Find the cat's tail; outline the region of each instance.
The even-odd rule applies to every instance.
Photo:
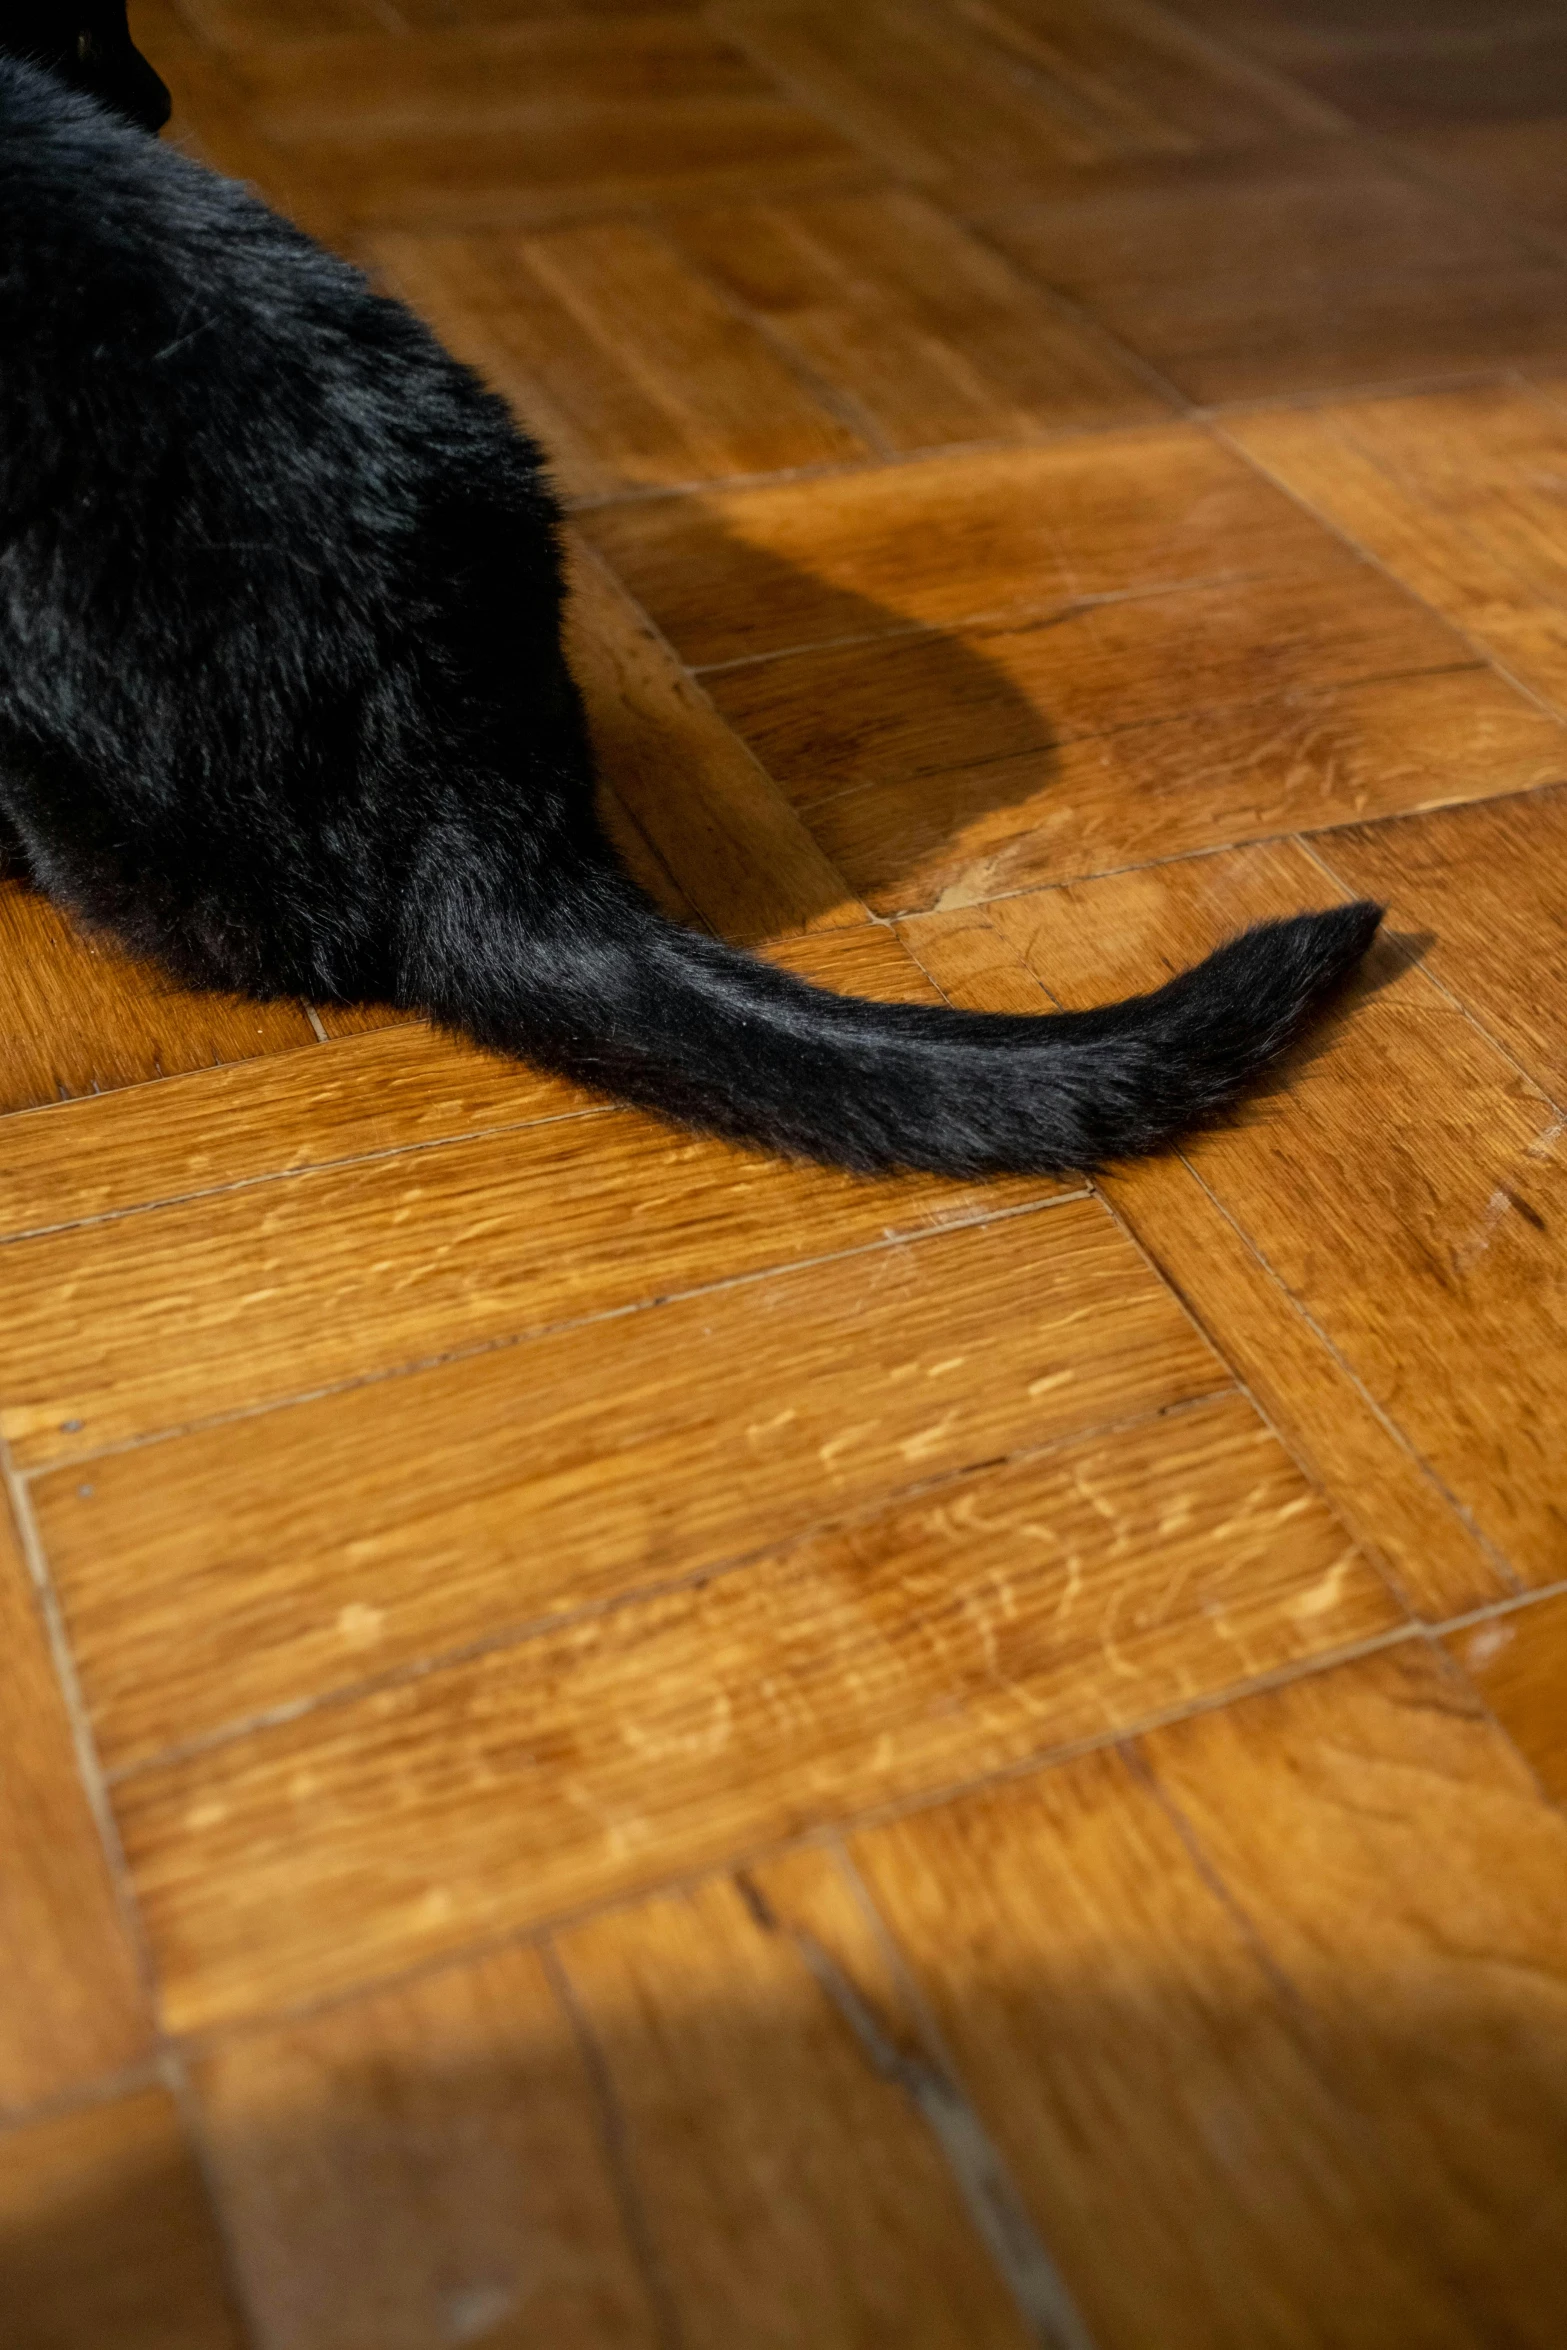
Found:
[[[475,879],[473,864],[426,895],[407,941],[403,997],[490,1047],[532,1060],[699,1129],[857,1170],[923,1169],[959,1176],[1078,1169],[1158,1150],[1221,1110],[1282,1051],[1362,959],[1383,909],[1363,902],[1254,927],[1154,992],[1096,1010],[1019,1017],[840,997],[667,920],[613,867],[586,872],[565,904],[523,907]]]

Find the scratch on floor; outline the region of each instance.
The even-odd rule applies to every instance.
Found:
[[[1095,2350],[1094,2344],[998,2152],[979,2117],[956,2084],[928,2057],[900,2049],[889,2037],[853,1980],[811,1932],[781,1919],[761,1889],[742,1871],[735,1881],[754,1919],[765,1932],[785,1934],[855,2037],[876,2073],[906,2092],[930,2130],[966,2206],[1039,2350]]]

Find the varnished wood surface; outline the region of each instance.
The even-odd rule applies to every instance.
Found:
[[[571,507],[572,634],[616,840],[670,913],[844,991],[1036,1014],[1150,987],[1247,921],[1370,894],[1390,910],[1368,970],[1320,1030],[1226,1126],[1156,1165],[993,1185],[859,1181],[684,1137],[380,1007],[250,1005],[182,994],[0,878],[0,2350],[1025,2350],[1558,2350],[1567,2130],[1567,1280],[1567,204],[1567,9],[1537,0],[137,0],[132,20],[176,98],[175,134],[397,287],[544,439]]]

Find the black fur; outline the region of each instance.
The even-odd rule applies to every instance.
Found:
[[[1361,904],[1251,931],[1153,995],[1094,1012],[1025,1019],[839,999],[663,919],[618,868],[597,827],[581,706],[560,652],[556,512],[536,448],[415,319],[242,190],[159,145],[33,66],[0,61],[0,822],[37,886],[188,983],[320,1000],[389,999],[694,1126],[857,1169],[920,1167],[960,1174],[1079,1167],[1160,1147],[1231,1099],[1288,1041],[1364,953],[1380,911]]]

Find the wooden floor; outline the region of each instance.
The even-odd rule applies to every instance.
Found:
[[[1030,1012],[1143,988],[1250,919],[1370,892],[1392,906],[1368,979],[1262,1098],[1183,1157],[1090,1182],[860,1182],[698,1142],[394,1019],[186,997],[81,942],[13,884],[0,893],[0,1416],[14,1525],[0,1532],[0,2345],[20,2350],[1514,2350],[1567,2340],[1567,3],[1540,0],[623,0],[145,0],[132,19],[177,96],[176,131],[399,287],[547,439],[573,508],[577,648],[626,853],[670,906],[835,988]]]

